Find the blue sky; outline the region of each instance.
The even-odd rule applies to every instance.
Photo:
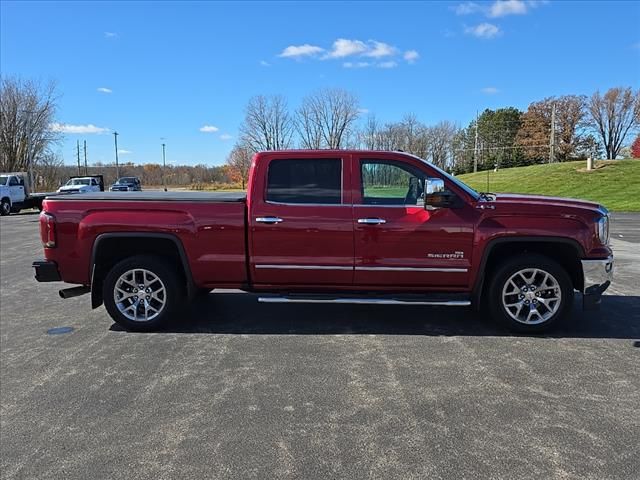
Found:
[[[162,137],[166,138],[168,162],[180,164],[222,164],[237,137],[247,99],[256,94],[284,94],[293,110],[305,95],[321,87],[340,87],[358,94],[362,109],[376,114],[380,121],[394,121],[410,111],[427,124],[447,119],[466,126],[478,110],[512,105],[525,110],[529,102],[557,94],[586,94],[616,86],[640,87],[640,2],[514,1],[501,2],[232,2],[1,2],[0,63],[2,74],[57,81],[61,95],[58,118],[66,132],[60,151],[67,164],[75,161],[75,140],[87,140],[90,161],[113,162],[113,129],[119,132],[120,161],[160,162]]]

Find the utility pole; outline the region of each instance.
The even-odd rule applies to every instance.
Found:
[[[479,139],[478,132],[478,111],[476,113],[475,132],[475,136],[474,157],[474,173],[477,172],[478,162],[478,137]]]
[[[119,135],[117,131],[114,131],[113,135],[114,135],[115,148],[115,152],[116,172],[116,180],[120,178],[119,169],[118,159],[118,155],[117,136]]]
[[[84,159],[85,175],[88,175],[87,160],[87,147],[86,140],[84,140]]]
[[[550,133],[550,150],[549,163],[554,163],[555,161],[555,121],[556,109],[555,102],[552,106],[551,124]]]
[[[166,159],[165,154],[165,143],[162,143],[162,151],[163,163],[162,180],[165,193],[167,190],[167,188],[165,182]]]
[[[79,140],[77,140],[77,160],[78,176],[82,175],[81,174],[80,153]]]

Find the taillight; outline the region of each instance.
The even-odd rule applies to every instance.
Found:
[[[40,215],[40,227],[41,239],[44,247],[49,248],[54,248],[56,245],[56,230],[55,217],[52,215],[43,211]]]

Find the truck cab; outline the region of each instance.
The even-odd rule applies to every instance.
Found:
[[[0,208],[0,213],[3,215],[8,215],[12,209],[15,209],[14,205],[20,204],[25,201],[26,194],[23,176],[15,174],[0,174],[0,199],[1,203]]]

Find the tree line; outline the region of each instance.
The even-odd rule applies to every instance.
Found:
[[[228,156],[224,167],[197,166],[167,167],[164,180],[167,184],[182,185],[206,183],[236,183],[244,188],[253,154],[258,151],[298,148],[309,149],[345,149],[400,150],[417,155],[449,171],[456,173],[592,157],[613,159],[621,155],[631,156],[630,145],[640,126],[640,91],[627,87],[614,87],[604,93],[596,92],[590,96],[568,95],[547,98],[531,103],[525,111],[512,107],[484,110],[465,127],[445,119],[431,126],[421,122],[415,114],[407,113],[397,121],[381,122],[375,114],[363,111],[358,96],[343,89],[322,89],[307,95],[296,109],[290,108],[286,97],[279,95],[259,95],[251,98],[246,106],[238,141]],[[27,171],[32,164],[39,189],[53,188],[64,181],[73,167],[65,168],[56,148],[62,135],[50,126],[56,122],[58,94],[55,83],[42,84],[31,80],[5,76],[0,79],[0,171]],[[126,167],[121,174],[140,176],[146,184],[158,185],[162,184],[162,168],[155,164]],[[105,168],[106,181],[110,182],[115,169]]]
[[[245,181],[253,152],[294,148],[333,149],[400,150],[414,154],[456,174],[482,170],[579,159],[588,157],[614,159],[623,153],[630,157],[631,150],[623,152],[627,141],[640,126],[640,91],[627,87],[614,87],[602,94],[598,91],[589,96],[569,95],[550,97],[531,103],[525,112],[513,107],[483,110],[466,128],[446,120],[426,126],[412,113],[405,114],[400,121],[383,123],[372,113],[363,118],[359,100],[355,94],[339,89],[322,89],[304,98],[298,109],[290,110],[284,95],[256,96],[250,99],[246,107],[240,138],[227,158],[227,163],[236,177]]]

